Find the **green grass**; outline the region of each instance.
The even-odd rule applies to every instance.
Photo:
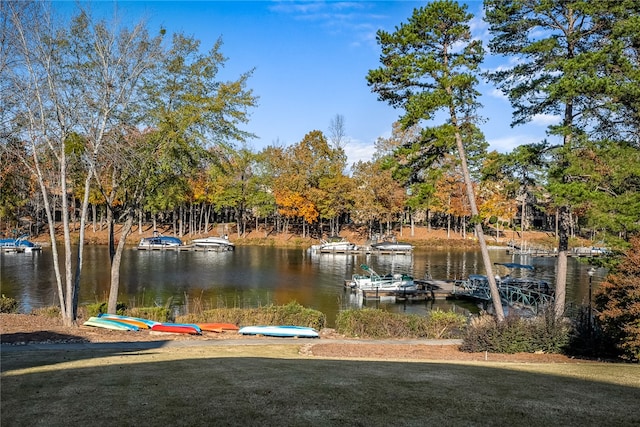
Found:
[[[354,425],[368,426],[481,425],[571,426],[636,425],[640,417],[640,369],[637,365],[594,363],[564,364],[529,364],[478,362],[456,363],[416,361],[408,362],[325,359],[302,355],[298,353],[300,345],[282,344],[160,348],[127,352],[106,349],[15,351],[2,353],[1,425],[22,426],[76,426],[206,425],[315,426]]]

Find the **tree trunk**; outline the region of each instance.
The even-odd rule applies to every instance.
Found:
[[[212,205],[208,205],[206,210],[205,223],[204,233],[207,234],[209,229],[209,222],[211,213]]]
[[[97,218],[97,206],[94,202],[91,206],[92,206],[92,218],[93,230],[94,234],[96,232]]]
[[[414,237],[415,235],[415,224],[414,215],[412,214],[410,214],[411,233],[411,237]]]
[[[34,160],[34,167],[43,198],[43,202],[47,220],[51,245],[53,266],[55,275],[58,298],[62,313],[65,313],[65,303],[62,276],[59,265],[59,255],[56,236],[55,211],[55,205],[53,211],[49,200],[49,192],[45,184],[45,180],[40,168],[36,155],[35,150],[33,154]],[[63,322],[66,320],[63,316]]]
[[[173,235],[176,236],[178,231],[177,222],[177,212],[175,208],[173,210],[172,220],[173,228]]]
[[[523,194],[523,199],[521,209],[521,248],[524,248],[525,242],[525,223],[526,203],[526,194],[527,193]]]
[[[108,244],[109,258],[111,263],[113,262],[113,258],[115,254],[115,238],[114,233],[115,235],[114,227],[115,229],[114,219],[112,210],[109,207],[107,210],[107,216],[108,238]]]
[[[124,251],[127,237],[131,231],[134,218],[132,211],[129,211],[124,224],[121,230],[120,239],[118,243],[117,248],[111,263],[111,280],[107,312],[114,315],[116,312],[119,289],[120,269],[122,255]]]
[[[90,187],[92,174],[88,174],[86,179],[81,210],[80,223],[80,230],[79,234],[75,273],[73,291],[72,305],[71,309],[73,322],[75,324],[77,319],[78,297],[80,289],[80,284],[83,262],[83,254],[87,212],[88,212]]]
[[[72,264],[71,225],[70,220],[69,191],[67,185],[67,176],[66,155],[63,153],[60,160],[60,186],[62,197],[62,209],[61,209],[63,225],[64,245],[65,250],[64,257],[65,282],[66,286],[65,293],[65,307],[62,313],[64,326],[73,326],[75,322],[71,308],[73,303],[74,297],[73,293],[74,287]]]
[[[461,162],[461,166],[464,178],[468,200],[469,202],[477,237],[479,242],[484,265],[489,285],[492,301],[497,319],[501,323],[504,319],[504,313],[501,299],[492,269],[492,265],[481,222],[476,202],[475,194],[467,164],[466,154],[461,135],[456,129],[455,138]],[[451,115],[452,122],[457,130],[457,121],[454,113],[452,110]]]
[[[563,317],[565,311],[566,293],[566,285],[568,254],[568,247],[570,223],[570,213],[568,207],[563,206],[558,209],[559,227],[559,241],[557,258],[556,271],[555,300],[555,314],[557,318]]]

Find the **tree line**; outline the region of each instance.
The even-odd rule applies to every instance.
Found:
[[[345,223],[366,227],[369,235],[390,233],[398,223],[421,224],[472,233],[479,240],[488,276],[492,278],[484,232],[536,226],[554,230],[558,237],[557,314],[563,313],[568,239],[574,233],[587,230],[592,237],[623,245],[640,228],[639,68],[640,39],[639,2],[526,1],[484,1],[485,16],[491,37],[487,47],[470,34],[471,14],[457,1],[439,0],[418,9],[392,32],[377,31],[381,65],[364,76],[373,93],[402,113],[389,138],[379,138],[372,160],[347,165],[345,118],[339,114],[330,120],[328,133],[312,129],[298,143],[285,147],[276,142],[257,153],[246,144],[252,135],[243,130],[258,99],[249,86],[252,69],[232,80],[222,80],[218,72],[227,59],[222,52],[222,39],[206,51],[197,39],[184,34],[169,35],[161,28],[151,35],[144,20],[131,27],[95,18],[80,5],[70,22],[56,15],[47,2],[2,2],[0,66],[2,97],[0,163],[0,219],[10,230],[22,217],[43,218],[53,244],[57,241],[56,224],[63,223],[62,264],[56,244],[52,245],[58,293],[65,323],[75,322],[86,221],[100,221],[109,228],[111,264],[110,312],[116,307],[123,242],[136,222],[171,222],[177,235],[205,233],[217,222],[236,222],[238,237],[259,228],[316,237],[337,234]],[[548,134],[561,137],[562,143],[554,146],[546,140],[516,147],[511,153],[490,152],[478,125],[482,119],[476,86],[483,78],[492,81],[507,95],[513,106],[514,127],[544,113],[561,117],[558,125],[549,127]],[[481,70],[487,48],[493,54],[514,58],[515,67],[493,71]],[[78,220],[78,241],[70,236]],[[115,223],[122,225],[119,237],[115,235]]]

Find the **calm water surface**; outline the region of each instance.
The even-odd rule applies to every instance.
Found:
[[[123,256],[121,271],[120,300],[132,306],[164,305],[169,299],[183,310],[190,305],[202,304],[206,307],[253,307],[272,304],[285,304],[291,301],[325,312],[331,325],[340,309],[361,305],[342,286],[353,273],[362,273],[361,264],[367,264],[379,273],[405,272],[422,279],[427,274],[436,279],[457,279],[484,272],[480,252],[465,250],[434,250],[418,249],[411,255],[368,255],[316,254],[306,250],[265,247],[240,246],[233,252],[202,252],[140,251],[134,248],[127,249]],[[0,257],[0,290],[5,296],[18,299],[23,312],[58,303],[50,248],[44,248],[41,253],[3,253]],[[79,300],[81,304],[107,300],[109,287],[109,258],[106,246],[87,246]],[[366,306],[383,308],[391,311],[423,314],[434,308],[461,311],[478,311],[472,303],[440,301],[403,304],[366,301]],[[534,266],[536,271],[523,273],[555,283],[555,258],[534,258],[509,255],[503,250],[493,250],[491,254],[492,261],[526,263]],[[569,263],[567,301],[579,304],[588,299],[589,278],[587,272],[590,266],[570,258]],[[605,274],[605,270],[598,270],[593,278],[594,289]],[[501,266],[501,275],[510,273]]]

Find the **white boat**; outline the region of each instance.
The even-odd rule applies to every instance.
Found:
[[[414,246],[408,243],[394,241],[384,241],[371,244],[371,250],[390,251],[413,251]]]
[[[179,238],[170,236],[164,236],[157,234],[152,237],[142,238],[139,243],[138,246],[139,249],[159,249],[174,248],[182,245],[182,242]]]
[[[362,263],[361,268],[368,273],[363,275],[357,274],[353,274],[350,284],[352,288],[363,291],[395,292],[396,293],[413,293],[417,291],[416,285],[412,276],[398,273],[381,276],[368,266]]]
[[[212,237],[200,238],[192,240],[192,244],[195,246],[204,247],[212,247],[227,250],[234,250],[235,247],[233,243],[228,240],[227,236],[222,237]]]
[[[357,249],[357,245],[346,240],[339,240],[331,241],[321,240],[320,244],[314,247],[316,250],[325,251],[351,251]]]

